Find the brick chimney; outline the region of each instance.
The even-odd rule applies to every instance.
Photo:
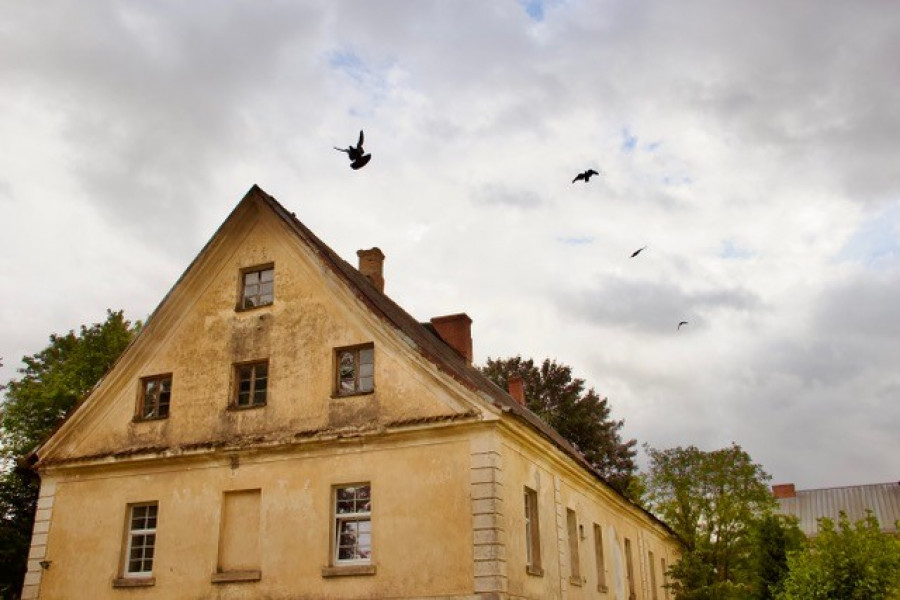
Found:
[[[359,259],[359,272],[367,278],[380,292],[384,292],[383,262],[385,257],[379,248],[375,247],[368,250],[360,250],[356,252]]]
[[[796,494],[795,486],[792,482],[788,484],[777,484],[772,486],[772,490],[774,495],[776,499],[780,499],[795,498]]]
[[[521,376],[516,375],[511,377],[508,381],[508,392],[516,402],[525,407],[524,382]]]
[[[473,357],[471,330],[472,319],[464,313],[450,315],[431,318],[430,322],[438,334],[441,339],[451,347],[471,365]]]

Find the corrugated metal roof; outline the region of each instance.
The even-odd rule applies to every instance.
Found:
[[[837,522],[841,511],[845,512],[852,523],[865,518],[867,509],[871,510],[885,532],[898,533],[896,523],[900,518],[900,482],[888,483],[796,491],[796,497],[777,499],[781,513],[798,517],[801,530],[808,535],[815,535],[818,531],[818,519],[825,517]]]

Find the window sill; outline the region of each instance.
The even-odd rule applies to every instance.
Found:
[[[353,398],[362,396],[373,395],[375,392],[374,388],[373,390],[357,392],[347,393],[332,393],[331,399],[336,400],[347,398]]]
[[[168,419],[168,415],[164,416],[152,417],[139,417],[135,416],[132,420],[133,423],[140,423],[162,421]]]
[[[229,571],[214,573],[211,578],[211,583],[253,582],[261,580],[261,570],[232,570],[234,571]]]
[[[225,410],[236,412],[265,408],[268,405],[264,403],[265,404],[257,404],[244,406],[240,406],[233,404],[229,404]]]
[[[526,565],[526,574],[539,577],[543,577],[545,571],[540,567],[530,565]]]
[[[347,576],[371,576],[376,574],[376,567],[373,563],[366,565],[350,565],[328,566],[322,568],[322,577],[327,578]]]
[[[576,577],[577,576],[570,576],[569,581],[570,584],[574,586],[581,587],[582,587],[584,582],[583,581],[580,576]]]
[[[273,302],[251,306],[244,307],[243,305],[239,304],[235,307],[235,312],[240,313],[248,312],[263,308],[271,307],[274,305],[274,302]]]
[[[155,577],[119,577],[112,580],[112,587],[117,588],[151,587],[155,585]]]
[[[605,594],[609,592],[609,590],[608,586],[604,585],[598,585],[597,588],[597,592]]]

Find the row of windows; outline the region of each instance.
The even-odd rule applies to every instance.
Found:
[[[533,575],[542,575],[538,501],[537,491],[524,487],[524,509],[526,560],[526,571]],[[585,538],[583,527],[578,524],[576,512],[567,508],[567,528],[570,563],[570,582],[579,586],[583,583],[580,561],[580,540]],[[608,591],[606,575],[602,527],[593,522],[593,542],[598,590],[604,593]],[[627,592],[627,598],[632,599],[636,598],[631,539],[625,537],[624,544]],[[652,600],[659,600],[654,552],[650,551],[648,555]],[[667,567],[665,558],[660,558],[660,567],[663,574],[664,598],[668,600],[669,594],[665,579]]]
[[[336,486],[332,493],[331,563],[334,567],[370,565],[372,560],[372,538],[371,534],[372,502],[370,483]],[[228,581],[227,572],[239,570],[243,573],[259,569],[259,537],[260,489],[225,492],[223,499],[221,517],[218,564],[219,577],[215,581]],[[153,576],[158,524],[161,520],[158,501],[131,504],[128,508],[125,542],[123,549],[121,576],[126,582],[137,580],[151,580]]]
[[[374,348],[372,344],[336,349],[335,356],[334,392],[336,396],[347,396],[372,392],[374,388]],[[233,373],[233,388],[230,401],[230,407],[241,409],[265,406],[267,402],[269,370],[268,360],[236,364]],[[138,420],[164,419],[169,416],[172,391],[172,373],[142,378],[136,416]]]

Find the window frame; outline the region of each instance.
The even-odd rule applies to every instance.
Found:
[[[659,600],[657,583],[655,559],[655,555],[652,550],[648,550],[648,563],[651,594],[651,600]]]
[[[153,578],[153,571],[156,555],[157,538],[159,515],[159,506],[158,501],[148,501],[128,504],[126,509],[125,538],[123,546],[123,551],[121,573],[121,578],[127,580],[147,580]],[[139,560],[142,566],[149,560],[150,570],[131,571],[132,552],[135,547],[134,542],[137,536],[147,537],[152,536],[153,540],[151,545],[142,545],[143,550],[150,549],[150,557],[142,556]],[[153,527],[134,528],[135,512],[138,509],[154,507],[155,511],[152,517],[153,521]],[[149,515],[144,515],[145,524],[149,519]]]
[[[332,497],[331,504],[332,508],[331,557],[331,565],[335,567],[352,567],[373,565],[373,552],[374,548],[372,524],[373,520],[373,499],[371,482],[357,482],[359,483],[341,484],[332,487]],[[360,523],[368,523],[368,557],[340,558],[342,525],[349,522]],[[367,498],[368,510],[345,513],[339,512],[339,495],[342,490],[348,490],[355,488],[366,488],[368,492]],[[354,504],[363,501],[355,496],[353,500]],[[359,550],[358,538],[357,543],[354,547],[355,552]]]
[[[537,491],[525,485],[523,494],[525,547],[526,551],[525,562],[526,571],[529,575],[542,576],[544,572],[542,568],[540,536],[539,513],[538,496]]]
[[[275,264],[272,262],[244,268],[240,270],[238,281],[238,290],[236,306],[236,311],[248,311],[273,305],[275,296],[274,292],[275,280]],[[262,281],[262,274],[271,271],[271,291],[267,294],[262,294],[258,287],[256,293],[248,296],[247,291],[248,284],[247,279],[247,275],[260,274],[259,281],[250,285],[254,285],[259,286],[263,283],[269,283]],[[258,303],[259,298],[269,296],[269,302]],[[257,302],[249,305],[247,304],[248,298],[256,298]]]
[[[250,410],[267,406],[269,398],[269,382],[271,370],[268,358],[260,360],[249,361],[233,364],[233,381],[230,401],[229,402],[229,409],[234,410]],[[250,368],[250,385],[249,396],[250,400],[249,404],[244,404],[240,403],[241,394],[242,370]],[[264,378],[257,376],[256,369],[261,366],[265,366],[266,371],[264,380],[266,384],[263,390],[264,394],[263,402],[259,403],[255,401],[258,391],[256,385],[259,380]]]
[[[627,596],[628,600],[636,600],[636,588],[633,555],[631,540],[625,536],[624,541],[624,545],[626,564],[626,574]]]
[[[577,517],[576,511],[568,507],[566,510],[566,518],[568,541],[570,575],[569,579],[570,583],[580,587],[583,583],[581,576],[580,559],[579,536]]]
[[[333,356],[334,367],[333,388],[333,397],[339,398],[370,394],[375,392],[375,357],[374,342],[335,348]],[[344,379],[342,369],[342,356],[347,353],[353,354],[353,390],[345,390],[343,386]],[[362,363],[363,351],[371,350],[371,363]],[[361,373],[364,365],[371,365],[371,375],[364,377]],[[362,379],[370,379],[371,383],[367,389],[363,389],[361,383]]]
[[[606,581],[605,558],[603,535],[602,526],[593,522],[594,547],[597,576],[597,590],[602,593],[608,592],[608,586]]]
[[[172,373],[167,373],[163,374],[150,376],[140,378],[137,406],[134,421],[149,421],[167,419],[170,414],[172,390],[173,378]],[[148,415],[146,410],[148,394],[148,387],[152,384],[160,384],[160,387],[155,396],[154,403],[156,415]],[[160,407],[164,405],[160,401],[163,394],[166,396],[165,403],[165,415],[160,414]],[[168,390],[163,390],[161,385],[168,381]]]

